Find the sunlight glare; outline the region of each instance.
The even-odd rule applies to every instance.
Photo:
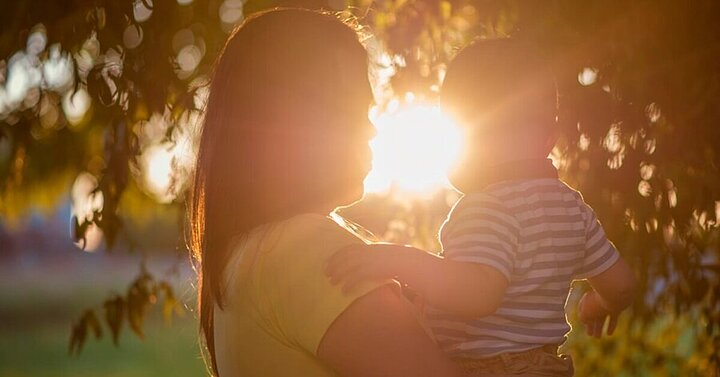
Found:
[[[370,116],[377,130],[377,135],[370,143],[373,154],[373,168],[365,180],[365,190],[369,193],[380,193],[395,188],[409,193],[426,194],[448,186],[447,173],[459,156],[462,140],[460,129],[436,106],[427,104],[407,103],[403,105],[395,104],[385,112],[377,114],[376,110],[371,110]],[[412,102],[412,96],[407,96],[408,102]]]

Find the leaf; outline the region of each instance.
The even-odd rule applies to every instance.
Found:
[[[166,323],[170,325],[172,324],[172,315],[175,308],[178,305],[177,301],[173,298],[166,298],[163,303],[163,318]]]
[[[163,309],[162,309],[164,321],[171,326],[172,323],[172,317],[173,313],[179,317],[184,316],[184,312],[180,303],[176,298],[172,288],[167,282],[163,281],[158,284],[158,290],[162,291],[165,298],[163,302]]]
[[[144,308],[146,300],[142,295],[137,288],[132,288],[128,293],[127,299],[128,301],[127,309],[128,319],[131,329],[135,334],[141,338],[145,338],[142,327],[144,319]]]
[[[87,333],[86,328],[81,318],[77,323],[75,323],[72,327],[70,342],[68,351],[70,355],[77,355],[81,350],[86,340]]]
[[[94,310],[87,310],[84,316],[85,326],[86,324],[86,329],[90,328],[98,341],[102,336],[102,328],[100,323]]]
[[[150,305],[155,300],[155,296],[152,292],[154,288],[153,281],[149,274],[143,273],[138,277],[128,289],[127,298],[127,308],[128,320],[132,331],[141,338],[144,338],[143,325],[146,313]]]
[[[113,342],[117,347],[119,338],[120,330],[122,326],[124,318],[126,304],[123,298],[117,295],[115,297],[104,302],[105,318],[107,324],[110,329],[112,336]]]

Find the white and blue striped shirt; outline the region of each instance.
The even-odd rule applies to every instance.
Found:
[[[466,195],[457,202],[441,229],[440,236],[444,257],[450,260],[489,265],[501,272],[510,281],[505,296],[496,312],[488,316],[471,320],[461,319],[431,307],[426,307],[425,314],[442,349],[452,357],[483,358],[509,352],[520,352],[545,345],[562,343],[570,329],[565,316],[564,307],[572,280],[595,276],[611,267],[619,258],[618,252],[606,236],[592,209],[584,202],[580,194],[556,178],[541,178],[503,181],[489,185],[481,191]]]

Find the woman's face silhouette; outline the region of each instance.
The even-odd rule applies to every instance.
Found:
[[[339,206],[349,204],[362,198],[364,192],[363,181],[372,168],[372,157],[369,142],[375,134],[375,129],[368,118],[368,110],[372,100],[372,92],[368,80],[367,71],[364,65],[340,73],[343,86],[332,107],[335,113],[336,120],[329,123],[332,141],[337,148],[330,148],[329,152],[335,154],[338,163],[331,166],[345,183],[337,198]]]

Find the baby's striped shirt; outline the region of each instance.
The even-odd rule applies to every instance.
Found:
[[[555,177],[504,181],[490,185],[480,192],[465,195],[456,204],[441,229],[440,236],[444,257],[449,260],[485,264],[497,269],[508,279],[509,283],[503,302],[494,314],[473,320],[460,319],[431,307],[426,307],[425,314],[443,350],[452,357],[481,358],[508,352],[518,352],[550,344],[562,343],[570,328],[565,317],[564,307],[572,280],[595,276],[611,267],[619,258],[618,252],[606,236],[592,209],[584,202],[580,194]]]

